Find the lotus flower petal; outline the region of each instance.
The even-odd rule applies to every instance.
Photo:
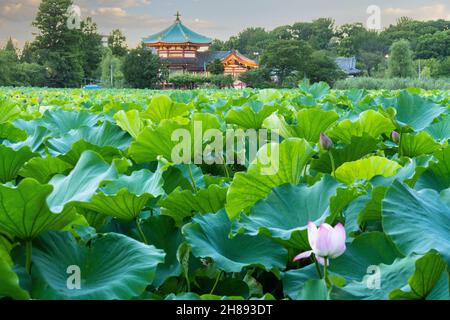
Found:
[[[309,222],[308,225],[308,240],[310,245],[313,250],[315,250],[315,244],[317,240],[318,230],[316,226],[313,222]]]
[[[329,256],[332,249],[333,249],[332,238],[334,230],[333,227],[328,224],[323,224],[318,228],[317,240],[315,244],[315,249],[314,254],[315,252],[316,256],[325,257]]]
[[[307,251],[300,254],[296,256],[293,260],[295,263],[295,261],[299,261],[299,260],[308,258],[312,255],[313,251],[311,250],[312,251]]]
[[[346,248],[346,234],[344,226],[340,223],[336,225],[332,233],[331,248],[332,246],[330,253],[329,252],[329,257],[334,259],[340,256],[345,252]]]

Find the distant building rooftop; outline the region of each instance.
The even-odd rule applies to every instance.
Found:
[[[169,43],[174,44],[179,43],[188,43],[209,45],[212,41],[212,39],[195,32],[190,29],[184,25],[181,21],[179,12],[177,13],[175,22],[171,26],[166,29],[162,31],[143,39],[144,44]]]
[[[335,61],[339,68],[349,75],[357,75],[362,72],[358,68],[357,70],[356,65],[357,62],[356,57],[345,58],[347,57],[340,57],[335,59]]]

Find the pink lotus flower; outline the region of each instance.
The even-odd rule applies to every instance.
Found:
[[[294,259],[296,261],[307,258],[314,254],[318,262],[323,265],[325,264],[325,258],[330,259],[334,259],[342,255],[346,249],[346,233],[342,224],[340,223],[333,228],[333,227],[325,223],[318,228],[316,226],[313,222],[309,222],[308,227],[308,240],[312,250],[297,255]]]

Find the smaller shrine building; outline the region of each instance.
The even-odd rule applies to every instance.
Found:
[[[224,65],[224,73],[236,77],[240,74],[254,68],[258,68],[258,63],[235,50],[225,51],[210,51],[208,50],[212,42],[212,39],[194,32],[182,23],[180,14],[177,12],[175,21],[169,28],[143,39],[143,43],[161,58],[162,62],[166,65],[171,73],[183,73],[187,72],[192,73],[207,74],[207,67],[210,62],[218,60]]]

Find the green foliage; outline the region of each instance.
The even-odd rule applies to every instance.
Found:
[[[412,53],[409,42],[405,40],[400,40],[392,45],[390,50],[389,65],[388,73],[391,78],[397,77],[402,78],[406,78],[411,77],[415,75],[415,70],[413,62]]]
[[[222,90],[200,89],[189,91],[47,89],[1,88],[0,116],[0,299],[147,299],[248,299],[252,300],[281,299],[332,300],[367,299],[449,300],[448,268],[450,263],[450,146],[449,91],[445,90],[426,91],[413,89],[399,91],[333,90],[325,83],[303,84],[292,90]],[[311,249],[306,227],[310,223],[344,224],[347,239],[345,254],[329,261],[328,279],[323,279],[324,267],[316,264],[313,257],[297,262],[292,261],[297,254]],[[256,158],[252,159],[250,138],[237,139],[247,150],[235,145],[228,150],[223,146],[211,151],[213,140],[226,137],[226,129],[279,131],[281,136],[263,135],[258,140]],[[171,154],[180,142],[172,136],[178,128],[193,139],[186,139],[185,163],[179,163]],[[320,133],[325,133],[333,142],[333,147],[325,151],[320,145]],[[213,163],[211,159],[224,160],[227,150],[234,161]],[[210,139],[204,135],[216,128],[217,136]]]
[[[420,80],[416,78],[401,78],[381,79],[366,77],[358,77],[354,78],[350,78],[343,80],[339,80],[334,84],[334,88],[340,90],[360,89],[373,90],[398,90],[410,88],[420,88],[426,90],[431,90],[450,89],[450,81],[447,79],[426,79],[424,78]]]
[[[118,57],[122,57],[126,55],[128,51],[126,43],[126,38],[125,36],[120,29],[116,29],[112,30],[108,38],[108,46],[110,49],[113,55]]]
[[[216,59],[208,64],[207,68],[208,72],[209,72],[214,75],[219,75],[224,73],[224,67],[220,60],[218,59]]]
[[[158,86],[161,80],[162,70],[163,66],[161,65],[159,57],[155,55],[149,50],[142,45],[139,47],[132,50],[125,56],[122,68],[126,85],[136,88],[154,88]]]

